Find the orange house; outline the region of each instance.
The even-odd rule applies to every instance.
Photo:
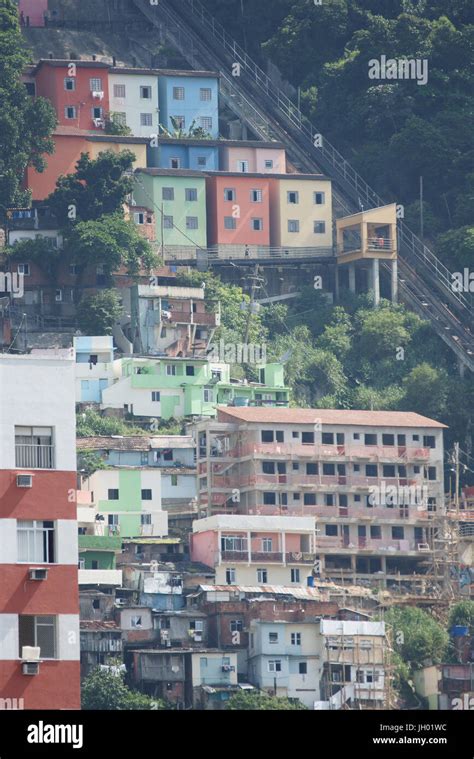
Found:
[[[52,103],[57,115],[59,125],[74,127],[86,130],[101,129],[101,125],[105,116],[109,111],[108,64],[95,61],[73,60],[41,59],[32,71],[36,86],[36,95],[48,98]]]
[[[51,155],[45,156],[47,165],[42,173],[37,172],[33,167],[28,167],[25,173],[25,188],[32,190],[32,200],[44,200],[55,190],[57,180],[60,176],[75,172],[76,164],[80,157],[81,153],[88,153],[92,160],[96,159],[99,153],[109,150],[116,152],[128,149],[135,155],[136,159],[134,164],[134,168],[146,168],[146,156],[147,138],[141,138],[105,135],[102,131],[98,133],[94,133],[69,127],[58,127],[53,136],[56,151]]]
[[[210,246],[216,246],[219,252],[229,252],[228,246],[235,246],[237,254],[245,250],[250,253],[256,248],[270,245],[270,179],[268,175],[219,172],[207,174],[207,197],[208,241]]]

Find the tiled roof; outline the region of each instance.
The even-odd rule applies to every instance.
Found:
[[[412,412],[329,409],[270,408],[258,408],[253,407],[235,408],[221,406],[217,408],[220,416],[231,417],[237,421],[262,423],[311,424],[321,423],[327,425],[364,426],[429,428],[447,428],[447,426],[437,421]]]
[[[146,436],[105,437],[97,436],[92,437],[77,438],[77,450],[106,450],[129,451],[150,451],[150,439]]]
[[[89,631],[94,632],[119,632],[120,628],[115,621],[80,620],[80,629]]]

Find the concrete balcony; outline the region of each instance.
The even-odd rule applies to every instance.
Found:
[[[331,460],[348,461],[385,462],[403,463],[410,462],[426,462],[430,460],[430,453],[431,449],[411,446],[373,446],[333,445],[293,443],[260,443],[256,442],[238,446],[226,455],[238,458],[251,457],[255,456],[269,458],[287,457],[306,458],[313,460]]]
[[[328,552],[355,553],[368,552],[394,555],[395,554],[411,554],[418,555],[421,553],[431,553],[432,549],[425,544],[412,540],[390,540],[363,538],[350,538],[346,539],[338,536],[318,536],[316,542],[316,553],[323,553]]]
[[[436,517],[436,512],[429,512],[425,510],[418,510],[417,506],[407,507],[393,507],[379,506],[371,508],[365,507],[345,507],[314,505],[293,505],[287,506],[269,505],[248,506],[248,513],[252,515],[303,517],[310,517],[320,518],[329,523],[334,521],[339,523],[343,520],[358,522],[391,523],[403,522],[404,524],[417,523],[421,521],[430,521]]]

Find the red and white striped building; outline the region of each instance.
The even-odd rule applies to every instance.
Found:
[[[80,664],[77,548],[74,372],[73,358],[54,356],[18,356],[2,354],[0,358],[0,699],[22,703],[25,709],[80,709]]]

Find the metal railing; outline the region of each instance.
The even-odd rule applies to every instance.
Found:
[[[15,465],[17,468],[34,469],[55,469],[55,445],[19,444],[15,444]]]

